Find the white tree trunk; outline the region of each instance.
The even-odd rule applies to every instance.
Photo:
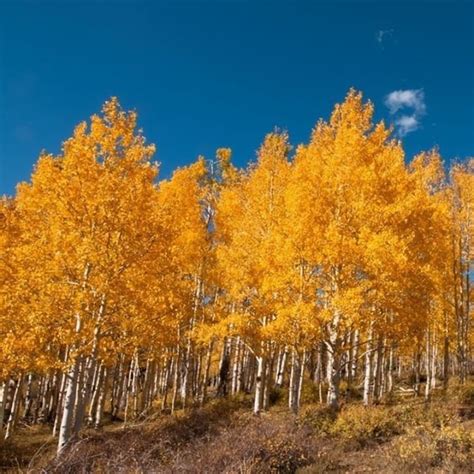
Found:
[[[80,362],[80,358],[76,356],[72,362],[69,370],[66,376],[66,384],[60,428],[59,433],[58,448],[57,452],[59,456],[62,451],[70,440],[75,415],[74,410],[76,403],[77,381]]]
[[[241,356],[241,350],[240,337],[237,337],[235,343],[236,346],[235,349],[233,361],[232,378],[232,394],[235,395],[238,390],[238,381],[240,376]]]
[[[2,439],[3,441],[4,435],[4,430],[3,426],[5,411],[6,388],[6,383],[2,382],[0,385],[0,443]]]
[[[263,410],[268,410],[270,405],[270,394],[271,384],[270,384],[272,376],[273,369],[275,356],[274,349],[270,351],[270,356],[267,358],[265,371],[264,382],[263,405]]]
[[[262,409],[263,397],[265,377],[265,358],[262,356],[256,356],[257,366],[257,370],[255,386],[254,411],[253,409],[255,415],[259,415]]]
[[[304,349],[301,357],[300,366],[300,371],[298,384],[297,395],[297,402],[296,406],[298,412],[301,405],[302,387],[303,387],[304,377],[304,373],[306,357],[306,350]]]
[[[425,397],[426,402],[430,399],[431,383],[431,357],[432,353],[431,346],[431,332],[429,328],[426,333],[426,372]]]
[[[436,364],[438,352],[438,348],[437,343],[436,334],[434,331],[433,335],[432,346],[432,358],[431,363],[432,361],[431,370],[431,389],[434,389],[436,386]]]
[[[295,415],[298,411],[299,405],[299,389],[301,369],[301,363],[300,358],[295,349],[293,347],[291,358],[291,365],[289,387],[289,396],[288,400],[289,408]]]
[[[340,364],[340,360],[339,347],[340,345],[338,329],[341,314],[337,311],[336,311],[330,324],[328,324],[327,328],[329,339],[326,343],[328,356],[327,373],[328,388],[327,399],[327,403],[330,407],[337,408],[339,403]]]
[[[22,382],[23,382],[22,376],[20,375],[17,381],[13,397],[9,416],[7,421],[5,435],[5,439],[9,439],[11,436],[17,419],[21,397]]]
[[[106,367],[104,367],[101,379],[99,397],[97,402],[97,406],[95,414],[94,427],[95,429],[99,429],[101,425],[105,402],[107,390],[108,375],[108,371]]]
[[[171,413],[173,414],[175,410],[177,397],[178,388],[179,380],[179,374],[181,359],[180,355],[181,353],[179,342],[176,351],[176,356],[174,357],[174,361],[173,366],[174,364],[173,379],[172,393],[171,408]]]
[[[278,361],[278,365],[276,379],[276,387],[280,388],[283,386],[286,363],[288,355],[288,347],[287,349],[286,345],[284,350],[281,354]]]
[[[357,375],[358,360],[359,342],[359,331],[357,328],[354,332],[353,342],[352,359],[352,363],[349,368],[350,372],[351,379],[352,381],[356,379]]]
[[[65,373],[61,373],[61,382],[60,382],[58,398],[56,411],[52,434],[53,437],[57,436],[60,425],[61,419],[64,400],[65,389],[66,385],[67,376]]]
[[[96,364],[96,374],[95,379],[93,385],[93,391],[88,413],[87,421],[90,426],[94,423],[95,414],[98,401],[100,396],[102,385],[103,376],[105,369],[104,364]]]
[[[389,354],[388,368],[387,375],[387,390],[390,394],[393,390],[393,352],[394,352],[393,348],[393,344],[390,345]]]
[[[365,366],[363,396],[363,402],[365,406],[369,405],[370,401],[370,394],[372,371],[372,341],[373,325],[371,322],[369,329],[367,342],[366,346],[365,361]]]
[[[376,362],[374,378],[374,392],[373,390],[374,399],[378,401],[381,399],[382,393],[382,376],[383,372],[384,360],[383,341],[382,336],[379,336],[377,341]]]
[[[32,404],[33,402],[33,374],[30,373],[27,378],[26,392],[25,397],[23,416],[23,418],[27,418],[30,416]],[[49,407],[49,402],[48,404],[48,409]]]

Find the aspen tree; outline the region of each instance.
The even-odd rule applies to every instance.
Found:
[[[452,239],[452,249],[453,261],[452,265],[453,289],[453,298],[456,333],[457,356],[459,368],[460,383],[465,383],[468,370],[468,355],[471,350],[470,329],[472,325],[472,272],[474,257],[474,247],[473,243],[474,233],[474,162],[472,158],[465,166],[459,165],[453,167],[451,180],[453,192],[452,211],[453,232]]]
[[[30,185],[21,185],[18,195],[19,208],[25,222],[35,225],[34,233],[26,244],[29,252],[47,259],[49,272],[42,277],[47,279],[48,291],[42,293],[46,305],[62,304],[48,315],[57,314],[57,343],[69,345],[69,356],[59,441],[59,452],[68,443],[75,418],[75,432],[81,427],[85,405],[89,402],[92,377],[100,355],[103,336],[123,310],[122,303],[132,309],[140,295],[135,290],[133,277],[136,266],[140,263],[144,264],[157,237],[152,217],[156,168],[149,162],[155,148],[146,144],[141,134],[136,132],[136,114],[123,112],[115,98],[104,105],[102,117],[92,116],[89,128],[84,122],[75,129],[73,137],[64,143],[62,156],[43,155],[39,161]],[[125,293],[128,301],[122,300]],[[37,268],[32,261],[32,268]]]
[[[383,123],[373,124],[373,104],[363,101],[361,93],[351,90],[326,121],[318,121],[307,144],[300,145],[291,159],[288,135],[277,131],[266,135],[255,162],[240,171],[231,162],[231,149],[219,148],[213,162],[200,157],[191,165],[177,169],[169,179],[156,182],[158,168],[151,160],[154,150],[136,128],[136,113],[123,111],[115,98],[105,103],[102,113],[79,125],[58,156],[42,153],[29,183],[20,184],[15,198],[0,200],[0,422],[10,438],[22,413],[26,422],[53,422],[53,436],[59,433],[58,454],[79,434],[84,421],[99,428],[108,410],[115,421],[123,416],[126,423],[151,411],[158,397],[163,411],[189,407],[193,401],[203,405],[209,397],[254,392],[253,411],[257,414],[269,407],[272,387],[288,389],[289,410],[299,412],[303,383],[317,383],[321,403],[327,385],[326,404],[338,407],[341,378],[350,386],[362,381],[364,405],[380,401],[411,369],[415,394],[423,392],[428,401],[441,376],[446,389],[451,373],[466,381],[472,360],[472,287],[474,182],[473,161],[453,165],[447,174],[438,150],[422,152],[407,164],[402,146]]]
[[[216,221],[219,246],[217,251],[218,263],[225,275],[224,284],[231,300],[235,302],[238,309],[230,314],[226,323],[239,333],[244,343],[254,354],[257,364],[254,404],[254,413],[258,414],[262,409],[268,351],[266,329],[276,317],[275,277],[278,273],[277,262],[277,234],[284,210],[283,203],[285,185],[289,171],[287,157],[289,150],[288,138],[286,134],[274,133],[267,135],[258,153],[258,160],[240,179],[223,190],[217,206]]]
[[[411,216],[415,211],[421,220],[426,206],[416,209],[420,202],[415,202],[416,190],[406,170],[403,153],[399,143],[390,139],[390,131],[381,123],[372,125],[373,108],[370,103],[363,104],[361,94],[351,90],[344,102],[336,107],[328,123],[320,121],[314,130],[309,145],[299,147],[295,159],[294,177],[298,190],[290,200],[294,223],[304,215],[298,248],[303,250],[304,259],[315,276],[318,297],[315,303],[314,317],[321,321],[324,333],[322,338],[326,346],[328,358],[328,404],[338,406],[339,386],[344,354],[344,334],[354,325],[367,328],[367,323],[372,320],[378,333],[384,333],[390,312],[402,311],[406,302],[395,289],[397,285],[405,287],[404,276],[408,277],[408,283],[413,282],[420,263],[426,268],[428,262],[421,262],[416,253],[423,239],[418,224]],[[404,288],[403,295],[413,294],[412,289]],[[412,240],[413,231],[418,239]],[[423,300],[420,290],[416,294]],[[428,279],[422,271],[421,278]]]

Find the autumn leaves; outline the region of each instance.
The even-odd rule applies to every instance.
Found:
[[[102,116],[93,116],[89,125],[79,125],[59,156],[44,155],[39,159],[30,184],[20,184],[16,197],[3,200],[0,211],[0,337],[1,381],[31,373],[55,376],[55,410],[61,415],[60,450],[80,429],[86,409],[105,409],[99,395],[111,389],[126,417],[140,396],[145,408],[158,396],[167,404],[169,387],[173,409],[179,397],[185,406],[190,398],[204,402],[210,373],[220,371],[224,360],[230,357],[240,380],[231,383],[255,390],[254,409],[257,413],[268,406],[268,393],[274,378],[281,378],[289,364],[290,409],[297,411],[308,357],[316,351],[324,362],[328,404],[338,405],[340,377],[352,377],[353,358],[374,353],[380,340],[388,359],[424,351],[424,338],[439,341],[452,334],[460,360],[468,358],[471,286],[468,280],[472,233],[473,178],[472,164],[456,165],[447,177],[437,151],[420,155],[407,166],[402,146],[382,123],[373,125],[373,105],[363,102],[361,94],[351,90],[342,104],[337,105],[329,121],[317,123],[308,144],[299,146],[292,157],[288,134],[275,132],[266,136],[255,162],[242,171],[232,166],[230,149],[219,149],[214,163],[200,158],[188,167],[177,170],[169,181],[156,182],[158,167],[151,161],[154,149],[136,128],[136,114],[124,112],[115,98],[104,105]],[[211,359],[221,350],[220,369]],[[146,367],[146,380],[139,375]]]

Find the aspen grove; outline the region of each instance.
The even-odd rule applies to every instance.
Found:
[[[104,104],[102,113],[79,125],[58,156],[42,153],[29,183],[20,183],[15,196],[0,200],[0,439],[9,439],[20,421],[49,424],[58,441],[58,454],[76,438],[84,426],[100,428],[106,415],[127,424],[157,409],[165,414],[205,404],[210,398],[252,394],[254,414],[267,410],[274,387],[288,391],[288,410],[299,412],[303,384],[313,384],[321,402],[336,408],[341,404],[340,382],[362,389],[364,405],[374,404],[386,394],[396,390],[402,377],[409,378],[413,394],[428,399],[434,389],[446,389],[452,376],[463,383],[474,370],[472,321],[474,233],[474,159],[446,166],[436,148],[407,160],[401,142],[383,122],[373,123],[373,105],[352,89],[327,121],[318,121],[308,142],[293,149],[286,132],[274,131],[265,137],[255,161],[242,170],[232,164],[231,149],[219,148],[213,161],[200,156],[194,164],[176,170],[170,179],[158,181],[158,167],[152,160],[155,146],[148,144],[137,126],[136,113],[123,111],[115,97]]]

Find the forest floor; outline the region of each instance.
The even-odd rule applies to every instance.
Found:
[[[314,392],[309,384],[303,398],[305,402],[298,416],[291,415],[285,407],[285,391],[273,393],[273,407],[258,417],[251,415],[251,396],[211,400],[206,407],[177,412],[176,416],[163,415],[157,412],[147,418],[126,426],[119,422],[108,422],[101,431],[83,430],[80,438],[59,460],[55,459],[56,440],[50,436],[50,426],[20,426],[11,440],[0,445],[0,468],[1,472],[108,473],[148,472],[179,473],[327,473],[474,473],[474,381],[462,389],[452,388],[447,394],[437,393],[429,404],[420,397],[395,396],[367,409],[353,394],[351,401],[347,398],[339,412],[332,411],[314,402]]]

